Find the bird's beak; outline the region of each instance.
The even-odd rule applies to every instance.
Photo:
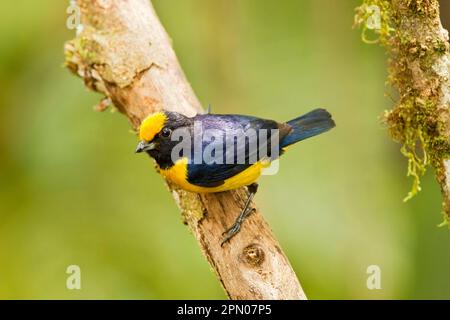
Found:
[[[136,153],[140,153],[146,151],[151,150],[155,148],[155,143],[148,142],[144,141],[140,141],[137,146],[137,147],[135,151]]]

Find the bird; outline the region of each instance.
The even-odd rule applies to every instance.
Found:
[[[141,122],[139,129],[139,142],[134,152],[139,153],[145,152],[156,161],[157,169],[168,181],[187,191],[197,193],[213,193],[227,191],[247,186],[248,197],[242,210],[232,226],[223,233],[222,246],[229,241],[241,230],[241,226],[245,220],[254,210],[250,206],[252,200],[258,189],[258,179],[265,170],[286,151],[287,147],[298,142],[325,132],[335,127],[335,123],[330,113],[326,109],[319,108],[286,122],[282,122],[245,115],[233,114],[215,114],[210,112],[189,117],[181,113],[163,110],[151,113]]]

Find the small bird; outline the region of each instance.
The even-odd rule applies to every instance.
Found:
[[[230,114],[199,114],[191,118],[177,112],[161,111],[150,114],[142,121],[139,131],[140,141],[136,149],[136,153],[146,152],[156,161],[159,171],[164,177],[184,190],[197,193],[210,193],[227,191],[246,186],[250,193],[242,211],[232,226],[224,232],[224,239],[222,245],[227,242],[238,233],[244,220],[254,211],[249,207],[258,187],[256,182],[265,168],[269,167],[271,163],[284,153],[287,147],[297,142],[318,135],[331,129],[336,126],[330,114],[324,109],[316,109],[306,114],[284,123],[259,118],[251,116]]]

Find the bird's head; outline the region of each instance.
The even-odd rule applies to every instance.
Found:
[[[182,128],[189,127],[192,119],[178,113],[166,111],[162,111],[153,113],[147,116],[142,122],[139,129],[139,135],[140,141],[137,146],[136,153],[146,152],[151,156],[157,160],[161,158],[165,158],[170,157],[173,147],[180,141],[174,141],[172,138],[172,133],[176,130]]]

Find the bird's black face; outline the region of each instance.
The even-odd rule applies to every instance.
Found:
[[[163,169],[169,167],[173,164],[172,153],[173,147],[179,142],[175,141],[172,141],[171,136],[174,129],[173,127],[165,126],[161,130],[152,140],[148,142],[142,141],[139,143],[136,152],[142,152],[144,151],[157,161],[158,165]]]
[[[158,165],[163,169],[172,166],[177,159],[173,159],[172,151],[175,146],[180,143],[179,139],[173,139],[172,135],[174,131],[179,130],[184,128],[190,131],[192,120],[181,114],[167,111],[151,115],[142,122],[140,129],[140,136],[142,140],[139,143],[136,149],[136,153],[146,152],[157,161]]]

